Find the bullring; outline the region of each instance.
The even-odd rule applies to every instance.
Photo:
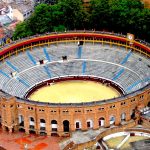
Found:
[[[57,135],[62,136],[67,135],[71,132],[77,130],[87,130],[91,128],[96,129],[100,128],[101,126],[108,127],[114,124],[116,125],[120,125],[122,121],[128,121],[135,116],[135,110],[139,105],[147,106],[150,100],[149,80],[150,74],[149,63],[150,49],[147,43],[143,43],[140,41],[134,40],[132,45],[126,36],[111,33],[99,32],[93,31],[95,32],[75,31],[77,32],[55,33],[31,37],[30,38],[17,41],[3,48],[0,54],[1,64],[0,68],[1,72],[0,76],[1,82],[0,86],[1,90],[0,112],[2,128],[11,132],[20,130],[24,131],[28,134],[33,132],[38,134]],[[122,92],[122,96],[117,98],[107,100],[77,103],[50,103],[32,101],[25,98],[32,90],[41,85],[49,83],[48,81],[54,81],[62,78],[67,80],[69,78],[79,78],[83,80],[98,80],[109,87],[111,85],[117,88]],[[78,45],[78,41],[83,41],[83,45]],[[63,60],[63,56],[67,56],[67,60]]]

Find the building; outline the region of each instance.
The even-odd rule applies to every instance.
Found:
[[[34,9],[34,3],[32,1],[28,1],[20,0],[16,1],[12,0],[13,1],[1,1],[0,10],[0,14],[1,14],[0,18],[3,18],[0,20],[4,25],[6,21],[7,23],[8,22],[7,20],[11,19],[9,20],[13,21],[15,20],[22,21],[23,21],[27,19],[32,13]]]
[[[107,128],[114,125],[117,126],[121,125],[124,121],[128,122],[132,119],[137,121],[141,118],[138,112],[137,114],[137,108],[143,109],[147,106],[149,106],[150,100],[150,86],[147,76],[149,76],[148,65],[141,65],[144,61],[149,61],[150,49],[147,44],[137,41],[131,38],[129,39],[125,36],[111,33],[99,32],[89,32],[87,33],[83,32],[56,34],[31,37],[28,39],[20,40],[19,43],[13,43],[1,51],[1,61],[5,62],[5,59],[9,57],[9,66],[16,72],[15,74],[11,71],[6,73],[2,64],[1,82],[1,89],[0,114],[2,129],[11,132],[20,130],[25,132],[27,134],[31,133],[52,135],[67,136],[73,131],[80,130],[98,129],[102,127]],[[37,90],[39,86],[43,86],[61,80],[69,80],[70,78],[84,80],[96,80],[107,85],[115,85],[120,89],[117,85],[121,85],[125,92],[121,97],[108,100],[90,102],[88,103],[67,103],[57,104],[31,101],[27,99],[25,95],[33,90]],[[54,63],[50,61],[45,64],[36,64],[36,62],[31,54],[27,53],[27,57],[24,52],[21,58],[19,57],[21,63],[17,63],[17,55],[29,49],[34,53],[34,49],[43,46],[54,46],[51,44],[55,44],[73,42],[77,45],[78,41],[90,42],[91,46],[95,44],[99,47],[98,43],[103,47],[105,45],[110,48],[114,46],[120,50],[123,46],[123,51],[128,51],[128,55],[124,54],[124,58],[122,62],[123,71],[115,75],[115,83],[111,80],[114,75],[112,68],[119,70],[121,65],[115,65],[115,63],[105,63],[97,60],[98,65],[90,59],[99,59],[99,51],[96,52],[97,55],[91,55],[94,53],[89,51],[85,52],[83,57],[80,61],[80,58],[71,61],[66,61],[55,65],[62,55],[59,51],[52,49],[56,60]],[[93,71],[86,75],[81,74],[75,75],[76,73],[81,71],[85,61],[82,60],[84,56],[88,57],[87,64],[93,64],[92,69],[88,69]],[[134,61],[128,61],[128,59],[133,52],[138,52],[138,56],[142,58],[142,60],[135,57]],[[52,79],[50,76],[50,72],[46,71],[42,71],[44,65],[51,68],[51,73],[55,74]],[[40,57],[45,57],[45,59],[49,60],[47,52],[44,53],[40,52]],[[68,51],[67,56],[69,60],[72,56],[77,57],[73,53]],[[20,68],[17,64],[21,65],[22,69],[28,68],[19,75],[20,71],[16,68]],[[37,67],[39,72],[40,72],[50,79],[44,80],[43,75],[37,75]],[[16,54],[16,61],[13,60],[13,64],[11,66],[11,56]],[[109,73],[104,74],[103,69],[98,69],[99,66],[104,67]],[[117,62],[118,60],[112,51],[109,58],[115,57]],[[131,68],[127,69],[124,65],[126,61]],[[98,72],[98,75],[104,77],[95,77]],[[34,81],[41,82],[37,85]],[[110,79],[106,81],[106,75]],[[141,54],[145,55],[147,57],[142,57]],[[141,66],[139,71],[138,63]],[[57,65],[60,69],[55,69]],[[27,76],[32,74],[32,78]],[[136,66],[131,63],[135,62]],[[120,59],[122,60],[122,52]],[[105,55],[104,59],[109,55]],[[138,78],[142,78],[140,82]],[[121,76],[122,72],[125,74]],[[7,65],[4,65],[6,69]],[[32,70],[29,70],[31,66]],[[73,67],[73,73],[71,70]],[[142,71],[143,69],[148,71]]]
[[[30,17],[30,16],[32,13],[34,9],[34,7],[29,3],[23,3],[19,4],[13,3],[12,5],[11,3],[13,17],[14,19],[19,21],[23,21]]]
[[[3,25],[11,23],[13,21],[12,8],[5,3],[3,1],[0,5],[0,24]]]

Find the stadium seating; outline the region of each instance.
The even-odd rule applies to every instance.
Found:
[[[148,65],[150,61],[146,58],[129,50],[128,51],[123,48],[118,49],[118,48],[114,46],[110,47],[109,45],[94,44],[90,43],[84,43],[82,51],[81,59],[78,59],[77,56],[78,47],[77,43],[62,43],[57,45],[52,45],[49,47],[37,47],[30,51],[18,54],[17,56],[13,56],[9,58],[4,62],[1,62],[0,69],[7,74],[11,78],[9,78],[2,73],[0,73],[0,89],[8,93],[16,96],[23,97],[30,88],[39,83],[50,78],[61,77],[59,76],[78,75],[83,75],[83,70],[82,66],[83,62],[86,62],[86,66],[84,66],[84,75],[95,76],[101,77],[106,79],[111,80],[119,85],[123,88],[126,93],[130,93],[141,88],[150,83],[150,81],[145,79],[150,77],[150,69]],[[44,60],[49,59],[46,64],[37,64],[33,63],[32,58],[33,56],[34,62],[39,62],[39,60]],[[15,71],[7,62],[9,62],[17,68],[15,76],[11,76],[11,73]],[[61,56],[67,56],[68,61],[63,61]],[[135,83],[140,80],[143,81],[138,84]],[[128,88],[133,84],[135,84],[132,88]]]

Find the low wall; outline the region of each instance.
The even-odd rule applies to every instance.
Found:
[[[131,128],[127,129],[124,131],[129,132],[133,132],[131,131],[136,132],[141,132],[150,134],[150,130],[148,129],[140,128],[142,129],[136,128],[132,128],[130,129]]]

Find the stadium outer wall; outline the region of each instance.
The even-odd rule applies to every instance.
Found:
[[[122,97],[105,101],[84,103],[74,104],[61,104],[43,103],[31,101],[17,97],[12,96],[2,92],[0,103],[0,122],[2,129],[11,132],[21,130],[28,134],[32,132],[39,134],[55,135],[64,136],[68,136],[70,132],[74,131],[79,129],[84,131],[90,128],[97,129],[102,126],[107,127],[111,127],[110,121],[110,117],[113,116],[116,120],[112,123],[119,126],[122,121],[121,116],[124,112],[125,116],[124,121],[130,121],[130,120],[138,117],[136,113],[136,109],[140,106],[144,107],[147,106],[150,101],[150,85],[149,85],[141,89],[130,94],[122,96]],[[150,54],[150,48],[142,43],[135,41],[133,45],[130,45],[126,37],[119,36],[103,33],[99,33],[71,32],[73,33],[54,34],[34,37],[13,43],[13,44],[6,47],[0,52],[0,60],[3,61],[8,57],[15,54],[16,55],[21,52],[24,52],[29,47],[32,51],[32,47],[45,45],[49,46],[51,43],[68,42],[68,41],[73,42],[73,41],[77,42],[80,40],[91,42],[99,42],[103,44],[110,44],[110,46],[115,45],[119,47],[122,46],[127,49],[131,49],[144,55],[149,58]]]

